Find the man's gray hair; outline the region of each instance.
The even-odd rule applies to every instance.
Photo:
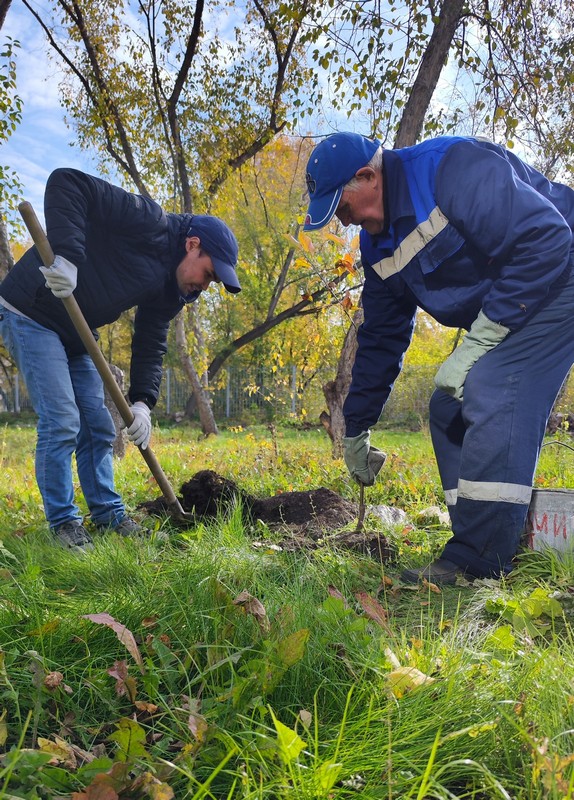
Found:
[[[374,172],[382,170],[382,158],[383,150],[382,146],[379,146],[373,157],[366,166],[372,168]],[[354,177],[343,187],[343,191],[355,191],[360,187],[360,182],[358,178]]]

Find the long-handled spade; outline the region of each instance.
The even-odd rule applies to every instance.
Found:
[[[105,385],[125,424],[129,427],[135,419],[113,375],[74,296],[70,295],[62,300],[75,328],[94,363]],[[145,449],[138,447],[161,491],[167,504],[167,512],[177,522],[193,521],[193,515],[184,511],[156,457],[149,446]],[[30,203],[25,201],[17,206],[45,266],[50,267],[54,262],[54,255],[46,235]]]

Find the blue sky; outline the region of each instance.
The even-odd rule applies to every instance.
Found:
[[[57,66],[48,59],[48,47],[39,25],[25,7],[16,1],[10,8],[0,34],[0,41],[5,41],[8,36],[18,40],[21,46],[17,52],[17,91],[23,101],[23,117],[21,123],[2,149],[2,163],[12,168],[17,174],[23,187],[23,199],[31,201],[39,217],[43,217],[43,196],[46,179],[52,170],[61,166],[75,167],[87,172],[98,173],[95,161],[77,147],[71,147],[75,135],[64,124],[64,112],[58,100],[58,88],[59,76]]]

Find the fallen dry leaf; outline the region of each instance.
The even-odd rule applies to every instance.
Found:
[[[112,629],[122,644],[123,644],[139,666],[141,672],[144,673],[143,659],[133,635],[126,626],[115,620],[110,614],[102,613],[83,615],[83,618],[87,619],[96,624],[104,625]]]
[[[52,692],[59,688],[60,688],[68,694],[73,694],[72,688],[63,682],[63,674],[57,671],[55,671],[47,674],[44,679],[44,686],[47,690]]]
[[[385,632],[392,636],[392,632],[388,623],[388,613],[378,600],[377,600],[366,592],[356,592],[355,596],[361,605],[367,616],[374,621],[385,630]]]
[[[270,625],[265,608],[259,600],[246,591],[242,591],[233,601],[234,605],[242,607],[247,614],[251,614],[256,620],[260,628],[263,633],[269,633]]]
[[[202,715],[194,713],[190,713],[188,720],[188,727],[198,744],[203,744],[208,730],[208,722]]]
[[[434,593],[441,594],[442,592],[440,588],[434,583],[428,581],[424,578],[423,577],[422,586],[423,589],[427,589]]]
[[[146,713],[151,714],[155,713],[158,709],[158,706],[155,704],[142,701],[135,701],[134,704],[137,709]]]
[[[107,671],[110,676],[116,679],[116,684],[115,688],[116,694],[120,697],[127,694],[131,702],[135,702],[136,690],[136,682],[134,678],[129,676],[127,662],[124,660],[114,662],[114,666],[108,669]]]

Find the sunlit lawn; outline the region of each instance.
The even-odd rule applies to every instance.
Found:
[[[327,547],[295,554],[280,551],[259,527],[256,545],[238,510],[216,522],[175,529],[164,519],[143,519],[137,505],[160,495],[139,453],[132,448],[116,469],[118,489],[150,533],[141,540],[122,540],[111,534],[97,537],[94,552],[74,557],[51,544],[33,475],[34,427],[0,429],[0,461],[4,498],[0,529],[0,743],[7,751],[0,764],[0,797],[101,799],[164,798],[568,798],[573,796],[574,648],[572,637],[572,556],[528,553],[507,582],[486,581],[444,589],[402,586],[397,576],[404,565],[429,560],[449,534],[443,525],[418,522],[420,510],[443,503],[428,434],[377,431],[373,441],[390,455],[377,484],[367,490],[367,503],[395,505],[407,512],[408,524],[380,530],[395,542],[399,561],[389,564]],[[189,426],[155,430],[153,447],[175,490],[198,470],[211,469],[236,482],[246,492],[258,496],[325,486],[354,501],[359,495],[322,431],[263,427],[228,431],[207,440]],[[565,446],[544,447],[536,485],[572,486],[574,454]]]

